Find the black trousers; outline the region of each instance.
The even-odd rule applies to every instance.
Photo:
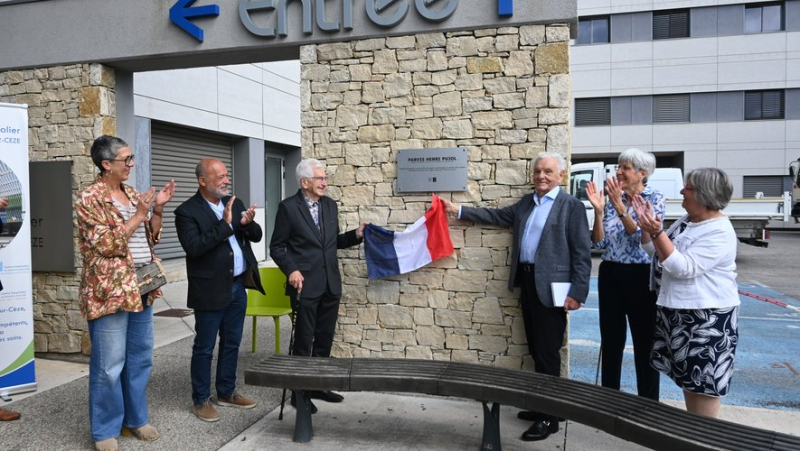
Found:
[[[624,348],[626,343],[628,323],[632,334],[638,395],[655,400],[659,399],[660,374],[649,365],[654,335],[657,295],[649,289],[650,264],[626,264],[604,261],[600,264],[598,281],[599,303],[599,316],[602,356],[602,386],[615,389],[620,389],[620,383]]]
[[[520,265],[519,281],[522,288],[520,302],[529,352],[534,360],[536,373],[560,376],[561,363],[560,350],[563,343],[567,320],[567,315],[562,307],[546,307],[540,302],[536,289],[536,283],[533,269],[533,265]]]
[[[330,356],[341,295],[333,295],[327,288],[323,295],[315,298],[300,298],[299,305],[295,303],[297,308],[293,354],[301,356],[326,357]]]

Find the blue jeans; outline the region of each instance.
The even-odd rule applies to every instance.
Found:
[[[219,347],[216,374],[216,389],[217,397],[230,397],[234,392],[236,385],[236,375],[240,342],[242,338],[243,328],[247,304],[247,298],[243,278],[236,278],[233,284],[231,301],[224,309],[209,311],[195,311],[195,330],[196,334],[192,350],[191,369],[192,395],[194,404],[201,404],[210,398],[211,374],[211,367],[215,342],[219,334]]]
[[[146,390],[152,368],[153,338],[153,323],[152,308],[145,306],[143,311],[136,313],[119,311],[88,322],[91,345],[89,384],[89,408],[92,439],[98,441],[119,436],[123,425],[132,428],[141,427],[148,423]]]

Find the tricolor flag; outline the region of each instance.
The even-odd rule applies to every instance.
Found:
[[[454,250],[449,232],[444,203],[434,194],[431,208],[418,220],[402,232],[394,232],[372,224],[367,225],[364,232],[365,251],[369,278],[386,277],[409,272],[424,266],[437,259],[451,255]]]

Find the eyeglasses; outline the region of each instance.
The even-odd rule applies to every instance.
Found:
[[[313,180],[319,182],[323,181],[327,182],[328,181],[328,177],[326,176],[313,176],[306,179]]]
[[[133,164],[134,160],[134,156],[133,154],[124,158],[120,158],[111,160],[108,161],[123,161],[126,166],[130,166]]]

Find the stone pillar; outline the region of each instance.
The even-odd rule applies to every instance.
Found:
[[[95,63],[34,69],[0,72],[0,102],[28,105],[30,156],[31,161],[72,160],[73,203],[78,192],[93,180],[95,172],[89,151],[94,138],[103,134],[116,134],[115,75],[113,69]],[[86,320],[80,315],[78,294],[81,272],[81,259],[77,243],[77,224],[74,222],[63,227],[73,227],[76,273],[33,273],[33,303],[34,307],[35,351],[39,353],[88,353],[88,336]]]
[[[326,161],[329,178],[329,195],[339,203],[341,229],[353,229],[362,220],[400,231],[420,217],[431,203],[427,193],[399,195],[395,189],[397,151],[404,148],[463,147],[468,149],[468,191],[438,194],[467,205],[494,207],[510,205],[530,191],[530,163],[533,156],[545,150],[568,155],[570,81],[568,72],[569,26],[554,24],[444,33],[435,33],[306,46],[301,49],[302,155]],[[336,356],[419,358],[489,363],[507,368],[531,368],[517,293],[507,291],[511,230],[453,222],[450,230],[457,253],[410,274],[375,280],[366,278],[366,264],[355,249],[340,251],[344,288],[333,352]]]

